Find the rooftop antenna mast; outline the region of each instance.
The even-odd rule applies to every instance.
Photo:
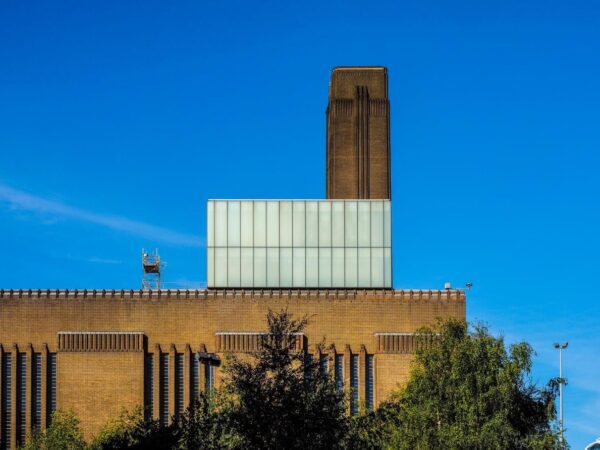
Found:
[[[164,265],[161,261],[158,249],[155,249],[154,253],[149,253],[142,249],[142,290],[151,290],[153,289],[160,290],[161,286],[161,270]]]

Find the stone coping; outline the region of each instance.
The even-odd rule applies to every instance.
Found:
[[[0,299],[124,299],[160,299],[164,298],[185,299],[240,298],[314,298],[337,299],[351,299],[361,297],[377,297],[413,300],[449,300],[462,301],[466,299],[465,291],[460,289],[423,290],[403,289],[300,289],[174,289],[152,290],[70,289],[0,289]]]

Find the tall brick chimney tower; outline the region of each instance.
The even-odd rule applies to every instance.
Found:
[[[338,67],[333,69],[331,76],[327,112],[327,159],[326,194],[328,199],[391,199],[390,154],[390,131],[387,69],[383,67]]]

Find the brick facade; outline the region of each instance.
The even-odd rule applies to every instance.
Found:
[[[366,355],[373,355],[373,399],[376,406],[407,378],[411,357],[411,347],[401,344],[415,330],[439,317],[465,319],[465,295],[459,290],[414,291],[398,290],[223,290],[163,291],[0,291],[0,338],[1,352],[12,359],[11,408],[11,433],[0,427],[3,447],[16,448],[22,434],[29,434],[34,428],[32,416],[34,396],[41,394],[42,428],[48,423],[48,386],[52,385],[48,355],[56,355],[56,409],[72,410],[79,416],[86,437],[91,438],[108,419],[117,415],[123,407],[145,406],[151,409],[154,418],[159,419],[162,412],[169,417],[176,413],[176,406],[187,407],[194,389],[204,390],[206,372],[202,363],[195,374],[193,353],[199,351],[213,353],[222,360],[227,349],[233,353],[253,350],[253,337],[265,331],[267,310],[287,308],[297,317],[307,314],[312,320],[298,345],[314,355],[327,355],[332,361],[337,353],[343,355],[343,386],[350,386],[350,355],[359,355],[359,402],[363,403],[366,395]],[[20,400],[17,357],[21,353],[25,353],[27,372],[25,376],[26,410],[25,430],[21,430],[18,413]],[[41,383],[34,387],[31,369],[33,355],[39,353],[42,358]],[[221,381],[221,368],[214,367],[215,385]],[[324,350],[317,347],[324,339],[327,345]]]
[[[326,190],[328,199],[391,199],[390,142],[390,106],[388,98],[388,88],[387,69],[383,67],[339,67],[332,70],[329,93],[329,101],[327,109],[327,171]]]

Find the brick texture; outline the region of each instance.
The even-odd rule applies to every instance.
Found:
[[[48,352],[57,354],[57,409],[72,410],[78,414],[86,437],[92,437],[110,417],[118,414],[122,407],[130,408],[144,404],[144,386],[149,384],[152,400],[148,399],[155,418],[159,418],[161,374],[157,350],[169,356],[167,413],[174,414],[175,395],[183,395],[182,404],[189,405],[193,355],[184,358],[183,388],[179,389],[174,374],[174,354],[203,351],[223,360],[222,335],[233,336],[229,342],[231,351],[248,351],[251,334],[265,331],[267,311],[286,308],[297,317],[308,315],[310,322],[302,342],[307,350],[317,356],[323,339],[328,344],[322,352],[333,354],[331,346],[344,355],[344,385],[349,387],[349,356],[362,354],[360,365],[364,364],[364,354],[374,354],[374,400],[376,406],[408,378],[411,356],[402,345],[383,346],[380,333],[410,333],[438,318],[465,318],[465,296],[461,291],[343,290],[243,290],[147,291],[0,291],[0,343],[5,353],[26,352],[28,360],[33,351],[44,354],[43,386],[47,385],[50,376],[46,366]],[[154,353],[154,366],[151,378],[144,370],[144,354]],[[198,377],[199,391],[204,390],[204,366],[201,362]],[[360,367],[360,397],[365,396],[364,370]],[[216,386],[221,381],[221,371],[217,366],[214,377]],[[28,370],[28,402],[32,398],[31,377]],[[42,410],[46,411],[47,401],[45,388],[42,397]],[[4,442],[17,442],[15,436],[2,436]],[[13,418],[12,435],[17,428],[16,414]],[[17,392],[13,382],[13,412]],[[25,425],[31,433],[31,419]]]

